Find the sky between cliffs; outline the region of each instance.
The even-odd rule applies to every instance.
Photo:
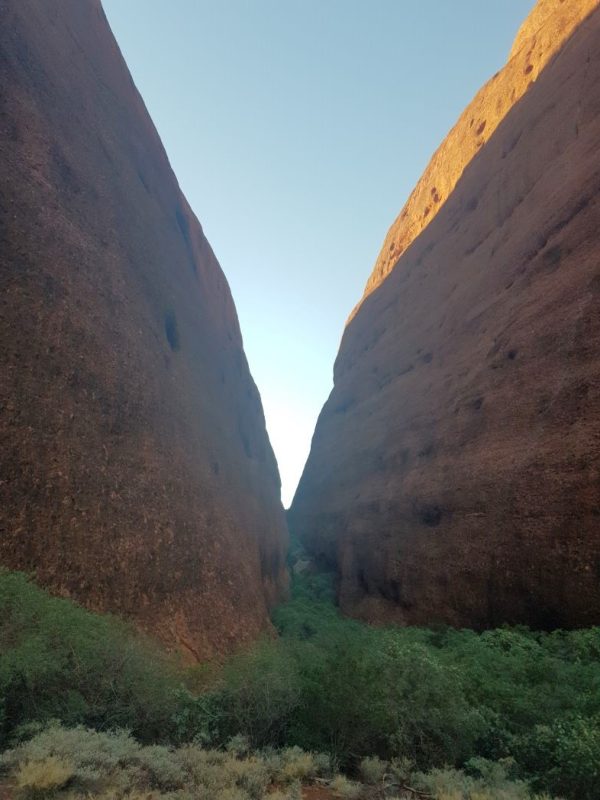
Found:
[[[262,396],[269,434],[279,463],[284,504],[289,506],[308,453],[316,418],[332,386],[332,369],[346,317],[359,299],[385,235],[433,153],[479,87],[504,64],[516,31],[535,2],[531,0],[172,0],[102,0],[107,17],[164,144],[180,184],[199,219],[229,281],[238,311],[249,365]]]

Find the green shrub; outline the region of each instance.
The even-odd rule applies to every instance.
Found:
[[[562,718],[551,725],[537,726],[529,733],[522,735],[515,748],[519,758],[532,780],[533,785],[540,789],[546,789],[566,797],[574,797],[578,800],[595,800],[599,797],[600,777],[600,717],[584,718],[580,716],[569,718]]]
[[[362,759],[359,766],[359,774],[362,781],[367,784],[374,785],[382,783],[388,770],[388,764],[376,756],[371,756]]]
[[[241,734],[235,734],[226,744],[225,748],[227,752],[239,757],[247,754],[251,751],[251,746],[248,737]]]
[[[291,601],[277,609],[274,618],[286,649],[295,657],[300,684],[300,701],[288,726],[287,741],[309,750],[328,750],[337,762],[352,768],[362,757],[377,756],[382,759],[409,758],[424,770],[447,764],[459,767],[475,756],[493,760],[513,758],[516,778],[531,782],[540,791],[550,791],[578,799],[591,797],[598,782],[600,724],[600,628],[577,631],[533,632],[523,627],[505,628],[480,633],[465,630],[410,628],[373,629],[341,617],[330,601],[321,576],[294,576]]]
[[[175,692],[182,679],[176,668],[159,649],[124,623],[111,616],[93,614],[67,600],[53,598],[35,586],[23,574],[0,571],[0,695],[3,699],[0,721],[0,750],[23,725],[58,719],[70,725],[81,723],[102,728],[128,727],[144,740],[159,740],[173,736],[173,720],[178,703]]]
[[[274,618],[281,636],[280,645],[294,660],[299,697],[290,714],[286,728],[286,741],[308,751],[328,751],[336,763],[346,767],[369,754],[388,759],[398,755],[409,756],[422,766],[457,761],[472,754],[475,740],[481,735],[483,718],[469,703],[454,669],[442,663],[424,642],[405,640],[392,631],[379,631],[341,617],[330,601],[324,576],[294,577],[291,602],[277,609]]]
[[[213,741],[223,745],[234,736],[242,734],[253,748],[282,745],[286,740],[291,718],[300,701],[300,690],[296,662],[291,653],[279,642],[266,641],[256,645],[251,651],[242,653],[230,659],[224,667],[220,687],[214,696],[214,706],[219,711],[214,714]]]
[[[506,770],[501,763],[486,762],[481,761],[480,766],[481,772],[477,775],[469,775],[463,771],[446,768],[431,771],[425,774],[416,774],[411,777],[412,785],[422,791],[439,800],[528,800],[532,796],[526,783],[510,779]]]

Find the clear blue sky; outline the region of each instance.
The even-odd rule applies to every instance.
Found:
[[[519,25],[534,4],[531,0],[103,0],[105,11],[134,78],[160,134],[182,188],[197,215],[229,281],[239,315],[248,360],[263,401],[269,431],[282,476],[284,505],[289,504],[307,456],[316,418],[331,389],[333,364],[346,318],[360,296],[385,235],[432,154],[478,87],[503,65]]]

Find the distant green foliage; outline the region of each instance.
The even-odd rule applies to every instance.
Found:
[[[600,720],[598,716],[590,718],[578,716],[564,715],[549,725],[538,725],[530,732],[521,736],[518,740],[516,750],[523,765],[530,776],[532,785],[540,789],[551,787],[553,791],[565,797],[572,797],[578,800],[596,800],[600,795]]]
[[[53,598],[33,584],[22,574],[0,571],[0,750],[16,734],[30,726],[56,718],[70,725],[81,723],[98,728],[128,727],[144,740],[158,740],[171,735],[174,729],[173,719],[179,702],[176,690],[182,680],[175,668],[159,650],[121,621],[111,616],[93,614],[67,600]]]
[[[239,692],[246,679],[252,685],[252,662],[261,651],[263,660],[286,664],[288,691],[273,699],[279,734],[276,743],[329,752],[343,767],[353,767],[362,757],[407,758],[420,769],[464,764],[474,757],[514,763],[515,776],[532,783],[535,788],[582,800],[597,799],[600,782],[600,628],[579,631],[533,632],[525,628],[503,628],[478,634],[470,630],[407,628],[375,629],[342,617],[331,601],[331,580],[322,575],[294,578],[291,601],[275,610],[273,619],[281,635],[278,642],[258,646],[256,650],[230,664],[226,685],[234,678]],[[238,716],[238,729],[249,734],[254,746],[263,746],[267,742],[245,727]],[[225,716],[230,713],[225,691],[220,707]]]
[[[248,736],[253,747],[292,744],[308,750],[328,751],[337,763],[346,767],[356,763],[361,757],[374,754],[389,759],[401,753],[422,767],[458,762],[472,754],[476,739],[483,733],[484,718],[467,700],[455,669],[442,664],[431,647],[418,640],[404,642],[391,630],[377,630],[340,616],[331,602],[331,583],[322,576],[294,580],[292,601],[276,610],[273,618],[281,636],[278,641],[259,644],[250,653],[239,656],[227,665],[218,693],[222,722],[214,728],[217,743],[237,731]]]

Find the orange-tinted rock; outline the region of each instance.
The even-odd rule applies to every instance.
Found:
[[[435,154],[401,212],[391,227],[367,284],[363,298],[369,295],[386,277],[412,242],[432,220],[454,189],[465,168],[493,134],[506,115],[519,100],[544,68],[560,50],[565,41],[598,4],[598,0],[539,0],[520,29],[512,47],[507,65],[485,84],[462,114]],[[352,311],[352,316],[357,312],[360,304]]]
[[[224,651],[268,628],[268,607],[285,589],[285,527],[277,466],[267,437],[259,394],[248,370],[234,304],[221,269],[177,183],[159,139],[96,0],[5,0],[0,6],[0,271],[1,465],[0,564],[34,573],[40,583],[93,609],[120,613],[197,658]]]
[[[580,25],[501,122],[450,189],[436,177],[443,204],[426,228],[408,217],[406,250],[394,266],[383,253],[376,268],[386,264],[346,329],[335,366],[335,387],[319,418],[309,458],[289,516],[292,526],[314,554],[337,567],[342,610],[370,621],[416,624],[443,623],[481,627],[507,622],[568,627],[600,623],[600,10],[595,11]],[[436,156],[435,170],[455,174],[455,163],[439,160],[449,150],[444,144]],[[554,2],[556,14],[568,8],[576,17],[582,4]],[[451,140],[459,142],[465,131],[454,129]]]

